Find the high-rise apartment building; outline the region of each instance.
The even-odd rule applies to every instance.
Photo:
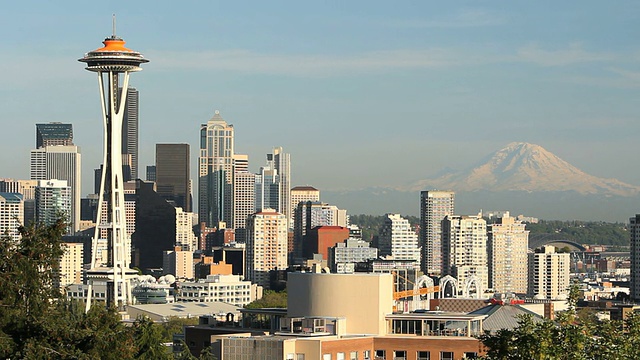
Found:
[[[395,260],[412,260],[416,261],[416,266],[419,267],[421,257],[418,237],[415,231],[411,226],[408,220],[402,217],[398,214],[386,214],[384,221],[380,229],[378,242],[379,246],[379,254],[382,256],[391,256]]]
[[[488,226],[488,245],[489,287],[493,289],[496,293],[515,293],[524,294],[527,292],[528,280],[527,254],[528,248],[528,237],[529,231],[525,230],[525,224],[510,216],[507,212],[494,223]]]
[[[180,248],[183,251],[188,251],[192,253],[197,250],[198,244],[198,240],[193,230],[194,225],[194,214],[190,212],[186,212],[176,206],[175,211],[176,235],[175,246]]]
[[[554,246],[544,246],[527,255],[529,256],[528,266],[529,271],[528,280],[528,296],[540,299],[561,299],[568,295],[570,266],[570,253],[557,253]]]
[[[636,214],[635,216],[630,218],[630,249],[631,263],[630,286],[630,296],[633,301],[640,301],[640,214]]]
[[[173,275],[178,279],[194,279],[193,251],[185,251],[178,247],[173,250],[163,251],[163,270],[164,274],[169,274]]]
[[[319,202],[320,200],[320,191],[312,186],[296,186],[290,190],[290,196],[291,200],[290,209],[290,222],[289,226],[290,228],[294,227],[295,223],[294,215],[297,207],[300,202],[308,202],[306,201]]]
[[[328,264],[330,267],[332,272],[341,273],[351,273],[355,272],[355,263],[364,262],[371,259],[376,259],[378,256],[378,249],[371,247],[369,242],[355,238],[349,238],[337,244],[329,250],[329,257]]]
[[[38,181],[38,185],[35,190],[35,207],[36,221],[45,225],[52,225],[62,216],[70,216],[72,203],[71,198],[71,189],[67,184],[66,180],[49,179],[51,180],[42,180]]]
[[[190,186],[190,149],[189,144],[156,144],[156,182],[158,194],[167,200],[174,202],[177,207],[181,207],[185,212],[192,212]]]
[[[486,222],[480,214],[476,216],[467,216],[447,215],[442,222],[442,248],[443,270],[442,275],[451,275],[457,279],[460,288],[464,287],[467,280],[474,276],[479,280],[480,284],[476,284],[476,292],[480,293],[487,289],[488,283],[487,244],[487,233]]]
[[[22,220],[24,217],[24,202],[22,194],[13,192],[0,192],[0,232],[1,236],[7,235],[16,241],[21,238],[18,228],[22,225]]]
[[[442,220],[448,215],[454,214],[454,203],[455,193],[451,191],[421,191],[420,214],[420,245],[422,249],[422,257],[421,262],[422,270],[425,274],[436,275],[441,275],[443,263],[442,252]]]
[[[284,152],[282,147],[274,147],[271,154],[267,154],[268,166],[277,172],[279,187],[278,206],[277,210],[289,219],[292,217],[292,209],[288,206],[291,202],[291,192],[290,188],[291,184],[290,159],[290,154]],[[289,227],[293,227],[293,223],[289,223]]]
[[[260,168],[260,173],[255,176],[255,203],[256,211],[259,211],[264,208],[271,208],[277,211],[280,207],[281,184],[279,180],[279,176],[277,170],[268,165]]]
[[[74,284],[82,284],[83,256],[83,250],[84,244],[80,243],[70,243],[66,242],[61,245],[64,251],[60,259],[60,262],[56,280],[54,285],[63,290],[69,285]]]
[[[200,130],[199,180],[199,221],[204,222],[209,227],[217,226],[221,220],[229,224],[233,224],[233,199],[234,133],[233,125],[228,124],[220,115],[218,110],[206,124],[202,124]]]
[[[129,171],[130,177],[125,176],[125,181],[134,180],[138,178],[138,157],[139,147],[138,143],[139,135],[139,93],[137,89],[129,87],[127,91],[126,98],[122,129],[122,150],[124,166],[129,165]],[[121,87],[119,93],[123,90]]]
[[[81,175],[81,156],[79,147],[72,145],[53,145],[31,150],[31,157],[30,176],[32,180],[47,180],[51,179],[66,180],[71,190],[71,211],[69,214],[70,228],[73,233],[79,229],[80,217]]]
[[[245,276],[253,283],[268,288],[270,284],[270,271],[277,270],[283,270],[287,268],[287,220],[284,214],[280,214],[273,209],[263,209],[262,211],[252,214],[247,223],[246,264],[246,269]]]
[[[52,123],[36,124],[36,149],[47,146],[64,145],[73,145],[73,133],[72,124],[65,124],[58,122],[50,122]]]

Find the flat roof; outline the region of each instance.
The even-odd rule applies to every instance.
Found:
[[[222,302],[174,302],[176,303],[164,304],[146,304],[128,305],[127,308],[135,309],[141,311],[147,312],[159,316],[175,316],[179,317],[194,316],[223,313],[237,313],[240,311],[241,307]]]

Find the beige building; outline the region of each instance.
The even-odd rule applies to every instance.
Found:
[[[291,207],[290,208],[290,220],[289,218],[290,227],[293,227],[294,221],[293,217],[296,209],[299,203],[309,201],[316,202],[320,201],[320,191],[312,186],[296,186],[290,190]]]
[[[270,277],[269,272],[273,270],[283,270],[287,268],[287,247],[288,241],[287,220],[284,214],[281,214],[272,209],[264,209],[263,211],[252,214],[249,218],[247,224],[246,259],[246,265],[245,278],[256,284],[269,288]]]
[[[195,226],[193,213],[189,212],[185,212],[181,207],[175,208],[176,220],[176,236],[175,245],[181,248],[182,251],[193,252],[197,250],[197,244],[198,240],[192,228]]]
[[[60,260],[59,278],[56,285],[62,290],[69,285],[74,284],[82,284],[83,256],[83,243],[63,243],[64,252]]]
[[[418,236],[415,231],[411,226],[408,220],[402,217],[398,214],[386,214],[383,225],[381,226],[379,238],[378,242],[379,246],[380,256],[386,256],[390,255],[395,260],[414,260],[419,270],[421,257]]]
[[[508,212],[494,223],[488,226],[488,232],[489,286],[497,293],[517,293],[524,294],[527,292],[528,280],[527,254],[528,246],[528,237],[529,231],[525,230],[525,224],[509,216]]]
[[[443,275],[450,275],[457,279],[459,286],[463,293],[470,294],[465,289],[470,285],[473,277],[480,282],[476,284],[476,294],[481,295],[488,286],[487,245],[487,233],[486,222],[480,214],[476,216],[469,216],[447,215],[442,222],[442,243]]]
[[[543,246],[532,253],[528,254],[529,258],[528,265],[529,269],[528,280],[528,295],[540,299],[551,299],[553,300],[566,298],[569,289],[570,257],[570,253],[555,253],[555,246]]]
[[[170,274],[174,275],[176,279],[194,279],[194,273],[193,252],[189,251],[184,251],[177,245],[173,251],[163,251],[163,272],[166,274]]]

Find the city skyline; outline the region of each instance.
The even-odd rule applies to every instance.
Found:
[[[156,143],[187,143],[191,145],[192,169],[196,169],[198,125],[209,120],[217,108],[236,130],[236,152],[248,154],[252,173],[263,164],[263,154],[275,146],[283,146],[292,156],[292,186],[310,184],[322,190],[405,184],[437,173],[455,160],[456,168],[477,160],[468,154],[486,153],[514,140],[538,143],[591,174],[640,185],[640,172],[627,165],[633,161],[634,137],[640,123],[634,106],[640,84],[636,21],[640,8],[633,2],[616,3],[604,9],[596,2],[585,2],[577,9],[568,4],[555,4],[553,14],[542,4],[477,5],[472,3],[456,6],[428,2],[398,6],[379,3],[330,5],[285,3],[274,6],[257,4],[251,8],[217,2],[183,10],[162,2],[154,6],[113,1],[103,10],[75,9],[73,1],[62,7],[43,3],[36,12],[29,5],[13,4],[7,8],[0,28],[15,35],[1,46],[3,56],[0,61],[10,71],[1,88],[7,94],[0,102],[3,111],[2,124],[16,133],[0,146],[0,164],[5,171],[1,177],[27,179],[29,155],[35,124],[57,121],[74,125],[74,142],[83,149],[83,196],[91,191],[91,171],[100,165],[100,139],[96,139],[96,122],[100,117],[94,81],[80,73],[75,58],[86,51],[86,45],[109,34],[111,12],[118,14],[118,32],[130,45],[156,61],[145,75],[130,84],[140,90],[140,169],[152,163]],[[62,102],[56,93],[74,95]],[[379,163],[387,164],[389,171],[379,172]],[[343,176],[333,176],[328,166]]]

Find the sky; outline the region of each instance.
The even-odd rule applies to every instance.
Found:
[[[0,177],[29,178],[29,152],[35,145],[35,124],[54,121],[74,124],[74,143],[82,148],[83,195],[93,192],[93,171],[101,162],[102,125],[96,74],[87,72],[77,58],[102,46],[101,41],[111,34],[112,13],[117,15],[117,35],[151,61],[131,77],[131,85],[140,90],[140,174],[154,162],[155,143],[190,143],[194,186],[200,124],[212,117],[216,109],[235,129],[235,152],[249,154],[251,171],[257,171],[273,146],[282,146],[292,158],[292,185],[312,185],[322,190],[355,189],[376,186],[401,186],[435,175],[444,168],[464,169],[513,141],[536,143],[590,174],[640,185],[640,168],[636,165],[640,120],[640,1],[523,2],[365,1],[103,1],[99,4],[85,1],[24,1],[4,3],[0,18],[0,65],[3,71],[0,83]]]

